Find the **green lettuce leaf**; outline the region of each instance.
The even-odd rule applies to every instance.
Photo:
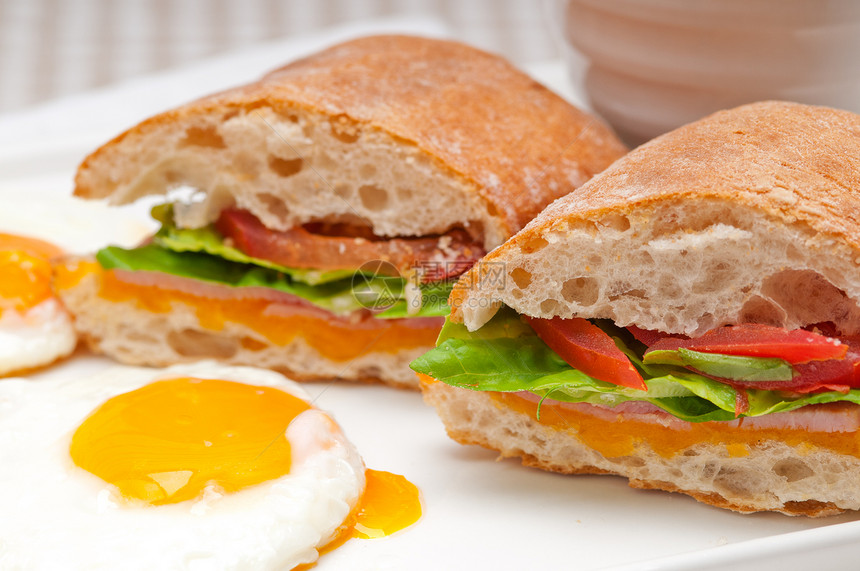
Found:
[[[647,391],[618,386],[595,379],[571,367],[556,354],[509,308],[502,308],[490,322],[476,332],[470,332],[462,325],[446,321],[435,348],[412,362],[412,369],[451,385],[472,390],[505,392],[528,391],[541,397],[564,402],[581,402],[611,406],[627,401],[643,401],[648,402],[683,420],[693,422],[734,420],[738,392],[730,386],[674,365],[643,363],[641,355],[644,348],[623,330],[609,323],[597,322],[642,373],[648,387]],[[860,390],[852,390],[845,394],[833,391],[809,395],[800,395],[778,391],[746,390],[750,409],[742,416],[754,416],[787,411],[811,404],[840,401],[860,403]]]
[[[214,264],[223,264],[220,276],[207,280],[231,285],[263,285],[259,282],[271,284],[266,286],[299,296],[319,306],[334,312],[347,312],[367,307],[379,309],[376,318],[434,317],[445,316],[450,312],[447,301],[456,280],[421,284],[421,307],[418,312],[411,312],[406,296],[407,280],[399,276],[385,276],[352,270],[325,271],[309,269],[290,268],[262,259],[252,257],[225,243],[222,236],[212,225],[196,229],[180,229],[175,226],[172,204],[154,206],[150,214],[163,225],[153,238],[153,243],[175,253],[209,254],[213,259],[203,261],[193,257],[169,260],[167,256],[161,254],[157,264],[150,264],[147,269],[204,279],[213,272],[179,273],[179,266],[190,262],[195,270]],[[241,284],[224,279],[223,274],[247,272]],[[272,270],[278,273],[254,271],[247,266]],[[231,268],[222,261],[236,262]],[[144,257],[153,255],[144,252]],[[160,263],[164,269],[158,270]]]
[[[407,280],[399,276],[385,276],[352,270],[326,271],[285,267],[267,260],[252,257],[225,243],[220,233],[211,225],[196,229],[180,229],[175,226],[172,204],[154,206],[150,214],[163,225],[153,237],[151,244],[135,249],[108,247],[97,253],[97,259],[104,268],[161,272],[236,287],[266,287],[298,296],[320,307],[335,313],[345,313],[364,308],[376,309],[375,317],[385,319],[389,318],[445,316],[449,313],[447,301],[455,280],[420,285],[421,308],[416,312],[411,312],[407,298]]]
[[[700,352],[683,348],[675,350],[658,350],[647,353],[643,358],[644,363],[666,364],[690,367],[705,374],[721,378],[743,381],[791,381],[796,374],[791,364],[781,358],[769,358],[727,355]]]
[[[133,271],[155,271],[235,287],[265,287],[295,295],[334,313],[344,313],[373,306],[372,298],[355,295],[353,273],[339,279],[310,284],[295,278],[292,274],[254,264],[232,261],[201,251],[174,251],[154,243],[132,249],[109,247],[97,252],[97,259],[104,269],[119,269]],[[422,306],[418,312],[409,316],[405,292],[406,281],[402,278],[363,275],[361,280],[355,280],[366,290],[376,291],[377,307],[384,310],[374,316],[383,318],[445,316],[448,312],[447,297],[454,282],[439,282],[426,289],[422,288]]]
[[[294,280],[313,285],[335,281],[345,278],[351,278],[355,272],[351,270],[322,271],[318,270],[290,268],[262,259],[248,256],[238,249],[225,244],[221,235],[212,225],[196,229],[181,229],[175,226],[172,204],[160,204],[152,208],[151,216],[163,225],[153,237],[153,243],[176,252],[204,252],[231,261],[263,267],[279,271],[289,276]]]

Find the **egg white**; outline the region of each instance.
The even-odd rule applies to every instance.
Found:
[[[4,310],[0,316],[0,376],[20,370],[49,364],[61,357],[69,355],[75,349],[77,338],[70,317],[60,303],[55,298],[50,298],[22,312],[11,309]]]
[[[364,465],[358,453],[327,414],[314,408],[299,414],[286,431],[292,450],[292,467],[289,475],[226,495],[209,486],[198,500],[159,506],[135,506],[119,500],[116,488],[73,464],[68,451],[72,435],[85,418],[107,399],[161,379],[188,376],[235,381],[278,388],[307,401],[309,396],[297,385],[275,372],[205,362],[157,370],[132,367],[115,367],[89,378],[33,381],[14,379],[0,381],[0,504],[0,567],[4,569],[287,569],[317,560],[317,549],[330,541],[359,500],[365,486]]]

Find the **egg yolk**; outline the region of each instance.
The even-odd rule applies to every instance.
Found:
[[[384,537],[414,524],[422,514],[419,489],[404,477],[393,473],[368,469],[366,473],[366,485],[352,530],[351,537],[366,539]]]
[[[214,483],[226,492],[232,492],[288,474],[291,462],[291,448],[285,432],[291,420],[311,406],[304,400],[274,388],[221,380],[184,377],[158,381],[108,400],[88,417],[73,434],[70,452],[75,464],[117,487],[123,496],[156,505],[180,502],[198,497],[207,485]]]
[[[422,510],[419,489],[403,476],[383,471],[368,469],[365,471],[366,481],[365,491],[353,516],[341,530],[337,537],[319,551],[320,555],[330,552],[352,538],[365,539],[375,539],[385,537],[412,525],[422,516]],[[292,571],[307,571],[313,568],[317,563],[311,563],[298,566]]]
[[[63,253],[60,249],[46,242],[32,238],[0,233],[0,315],[5,310],[24,311],[51,297],[51,269],[49,259]]]

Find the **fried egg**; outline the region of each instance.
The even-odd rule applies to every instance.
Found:
[[[0,381],[0,471],[0,569],[288,569],[317,560],[319,550],[354,527],[366,481],[363,460],[330,416],[310,404],[307,394],[298,385],[271,371],[205,362],[159,370],[117,366],[87,378]]]
[[[37,239],[9,234],[0,233],[0,376],[16,371],[45,365],[71,353],[76,346],[76,336],[69,315],[52,293],[50,259],[62,253],[59,248]]]

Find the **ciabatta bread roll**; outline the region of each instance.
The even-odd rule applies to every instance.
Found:
[[[770,510],[791,514],[826,515],[860,508],[860,304],[860,116],[844,111],[779,102],[763,102],[721,112],[667,134],[631,152],[573,194],[556,201],[511,239],[488,255],[462,277],[451,298],[452,313],[436,348],[412,364],[425,376],[425,398],[436,406],[453,439],[497,449],[505,456],[520,456],[526,464],[567,473],[605,473],[626,476],[632,486],[682,492],[711,504],[743,512]]]
[[[402,36],[380,36],[350,41],[284,66],[251,84],[209,96],[141,122],[92,153],[77,170],[75,195],[124,204],[155,193],[173,204],[157,214],[164,224],[152,247],[169,251],[130,253],[116,250],[98,255],[100,263],[60,268],[59,289],[91,347],[130,363],[160,365],[204,357],[277,368],[297,378],[379,379],[396,385],[418,386],[406,363],[433,344],[452,279],[520,228],[552,200],[575,189],[626,151],[609,129],[597,119],[579,111],[500,58],[454,42]],[[355,278],[395,306],[355,296]],[[176,200],[171,188],[190,187],[194,191]],[[193,272],[182,256],[210,256],[193,262]],[[386,267],[364,266],[381,259]],[[380,274],[401,281],[380,280]]]
[[[695,335],[724,324],[752,321],[794,328],[822,321],[834,321],[845,334],[860,333],[860,315],[853,300],[860,298],[860,121],[856,114],[832,109],[769,101],[716,114],[647,143],[624,158],[582,190],[550,206],[513,239],[485,260],[505,262],[509,278],[500,291],[497,284],[455,290],[455,318],[461,316],[470,329],[481,325],[493,311],[482,300],[500,301],[535,316],[577,316],[614,319],[618,324]]]

